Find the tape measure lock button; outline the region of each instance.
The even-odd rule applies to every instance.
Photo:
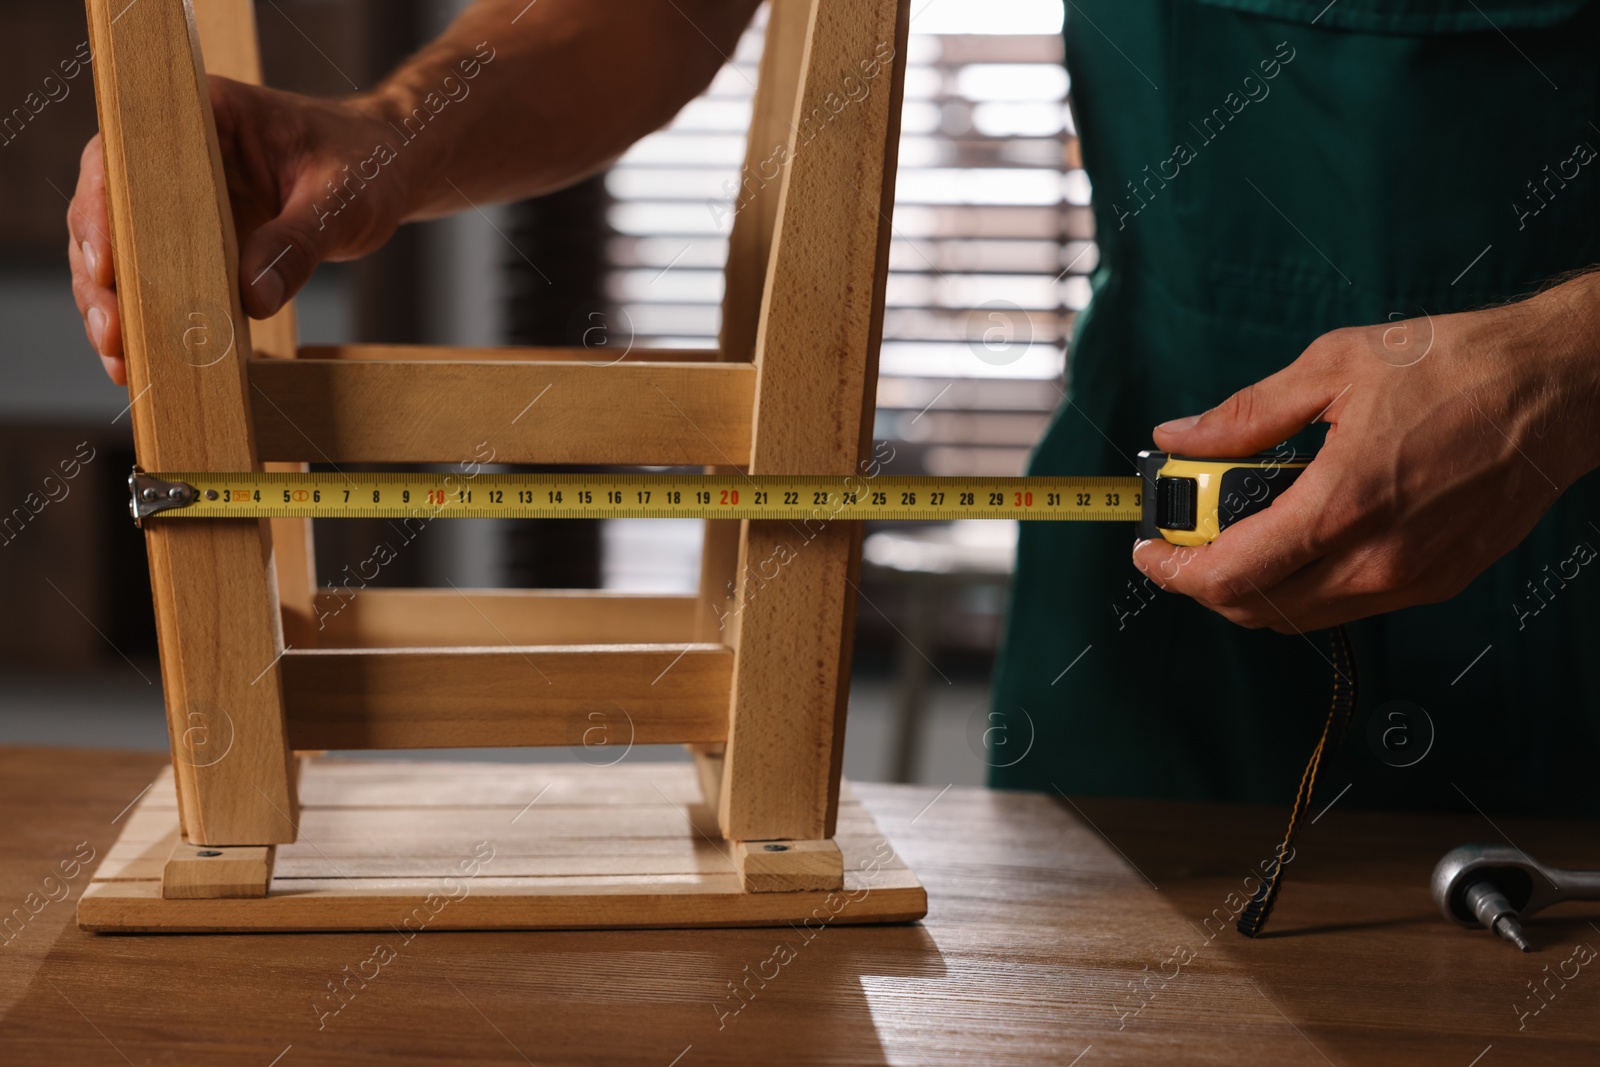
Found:
[[[1197,498],[1197,479],[1186,477],[1158,477],[1152,494],[1155,510],[1155,522],[1158,528],[1193,532],[1196,526]]]

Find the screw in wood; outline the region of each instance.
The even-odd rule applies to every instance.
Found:
[[[197,857],[206,858],[210,858],[219,857],[223,855],[222,851],[210,850],[201,850],[196,853]]]
[[[788,850],[788,846],[783,844],[767,844],[763,846],[764,851],[771,852],[782,852]]]

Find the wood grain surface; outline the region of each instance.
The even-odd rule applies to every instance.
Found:
[[[248,0],[193,0],[191,7],[207,73],[253,84],[263,84],[264,78],[253,3]],[[267,521],[271,532],[273,567],[279,583],[279,599],[286,640],[299,648],[311,647],[315,640],[312,603],[317,587],[311,519],[281,518]],[[298,342],[296,307],[291,299],[269,320],[253,322],[241,317],[238,326],[249,331],[251,354],[264,358],[295,358]],[[269,471],[304,471],[310,468],[303,464],[266,464]]]
[[[291,742],[296,750],[476,747],[582,744],[584,736],[600,735],[623,745],[723,741],[728,734],[727,699],[733,655],[720,645],[637,645],[542,646],[288,651],[282,660]]]
[[[530,930],[752,926],[801,927],[912,921],[926,915],[926,893],[859,801],[847,789],[842,795],[839,834],[833,842],[793,843],[801,863],[776,861],[758,872],[716,834],[716,818],[692,764],[625,760],[621,746],[604,766],[581,761],[566,765],[305,759],[299,777],[305,793],[297,843],[270,849],[199,849],[177,843],[178,808],[169,770],[123,819],[123,834],[107,853],[78,902],[78,926],[104,933],[210,933],[340,931]]]
[[[238,298],[238,257],[213,120],[185,4],[126,4],[119,0],[87,0],[104,161],[137,462],[146,470],[257,470],[245,371],[251,341]],[[188,838],[214,844],[266,844],[292,840],[295,803],[276,659],[284,644],[266,526],[255,520],[225,520],[189,528],[157,523],[145,528],[169,721]],[[225,762],[212,758],[216,748],[232,754]]]
[[[313,602],[319,648],[409,648],[467,646],[684,642],[695,638],[695,596],[639,594],[595,590],[415,589],[362,588],[358,597],[346,589],[319,593]]]
[[[260,456],[266,460],[341,463],[375,462],[426,463],[512,462],[695,465],[720,463],[748,452],[757,373],[748,365],[680,362],[670,363],[623,362],[610,367],[574,361],[533,362],[330,359],[260,359],[249,364],[251,395]]]
[[[148,870],[152,882],[159,882],[160,897],[171,899],[205,899],[221,897],[261,898],[265,896],[271,882],[276,850],[275,846],[243,846],[216,848],[193,845],[176,839],[159,871]],[[151,868],[160,858],[159,850],[150,849]],[[171,810],[176,824],[176,804]]]
[[[157,755],[0,748],[0,907],[40,909],[0,937],[0,1059],[9,1065],[142,1064],[339,1064],[532,1063],[698,1067],[707,1064],[1035,1065],[1056,1064],[1448,1065],[1594,1064],[1600,1031],[1600,974],[1586,966],[1519,1028],[1515,1007],[1581,943],[1600,947],[1600,905],[1566,904],[1527,924],[1538,951],[1522,955],[1485,934],[1448,925],[1434,912],[1425,884],[1433,863],[1451,846],[1506,835],[1547,863],[1600,866],[1594,824],[1494,820],[1473,814],[1384,816],[1337,805],[1306,831],[1268,936],[1251,943],[1228,931],[1208,941],[1203,924],[1271,848],[1283,816],[1276,808],[1169,804],[890,786],[857,786],[857,793],[928,889],[930,914],[920,925],[826,929],[810,940],[765,929],[528,933],[429,933],[409,943],[373,935],[113,937],[80,933],[71,920],[74,901],[122,828],[120,812],[165,764]],[[327,986],[363,969],[381,942],[396,955],[336,1012]],[[741,1003],[727,983],[777,973]],[[1160,971],[1181,944],[1195,957],[1164,982]],[[1131,989],[1153,974],[1142,1012]],[[785,963],[768,962],[782,943],[794,953]]]
[[[753,362],[761,375],[747,470],[753,474],[821,473],[870,477],[878,467],[862,467],[869,455],[890,241],[909,15],[909,0],[812,0],[780,198],[775,208],[770,259],[756,333]],[[722,639],[736,648],[729,736],[719,816],[725,837],[741,840],[828,838],[832,834],[840,773],[862,530],[860,522],[830,521],[824,512],[816,522],[750,521],[743,526],[737,568],[743,577],[733,622]],[[860,97],[834,115],[840,90]],[[778,578],[758,583],[749,579],[776,571]],[[786,29],[780,47],[796,44]]]

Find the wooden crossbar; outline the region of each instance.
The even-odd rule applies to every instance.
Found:
[[[654,348],[612,351],[606,348],[574,347],[531,347],[515,346],[491,347],[395,344],[346,344],[342,345],[305,345],[298,348],[298,358],[310,360],[465,362],[579,362],[602,368],[625,363],[699,363],[720,361],[718,351],[703,348],[685,349]]]
[[[689,595],[647,595],[585,590],[508,590],[352,589],[341,587],[317,594],[313,607],[317,648],[402,648],[522,645],[653,643],[683,643],[694,639],[697,598]]]
[[[687,465],[739,462],[749,454],[757,373],[751,365],[731,363],[622,363],[609,367],[575,362],[440,362],[309,359],[287,360],[262,359],[248,363],[250,398],[260,458],[278,461],[436,463],[503,462]]]
[[[717,644],[613,646],[544,646],[440,649],[292,650],[284,654],[281,669],[289,712],[288,731],[293,748],[302,750],[484,747],[491,746],[617,746],[619,752],[629,744],[724,741],[728,732],[728,705],[733,659],[731,651]]]

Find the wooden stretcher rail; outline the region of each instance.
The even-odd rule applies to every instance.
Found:
[[[313,604],[316,647],[353,649],[576,644],[683,643],[693,639],[697,599],[693,596],[644,595],[586,590],[502,590],[362,589],[319,592]]]
[[[298,358],[312,360],[432,362],[579,362],[603,368],[620,364],[721,362],[719,352],[711,349],[686,349],[646,348],[613,350],[606,347],[475,347],[388,344],[347,344],[343,345],[308,345],[298,347]]]
[[[249,392],[260,460],[341,463],[369,462],[471,464],[519,462],[686,466],[743,463],[749,458],[756,368],[738,363],[622,363],[606,367],[576,362],[447,362],[328,359],[253,359],[248,364]]]
[[[280,663],[289,710],[288,733],[292,747],[298,750],[436,748],[495,746],[575,746],[596,755],[636,744],[715,742],[726,740],[733,654],[726,647],[709,644],[680,645],[552,646],[287,651]]]

